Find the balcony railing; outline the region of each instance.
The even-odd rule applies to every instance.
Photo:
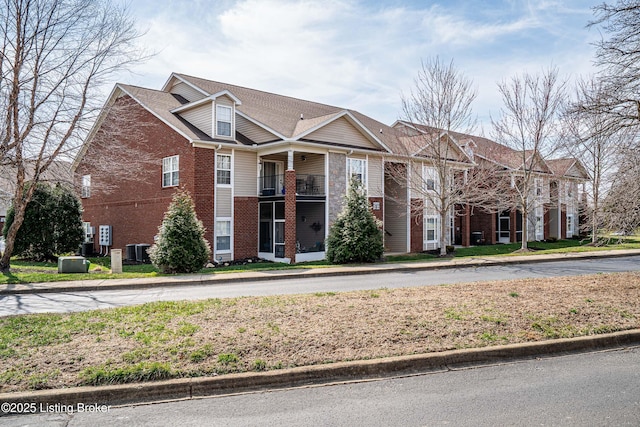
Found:
[[[325,195],[325,179],[324,175],[296,174],[296,194],[301,195]]]
[[[296,176],[296,195],[306,195],[321,196],[325,195],[325,179],[324,175],[298,174]],[[263,176],[258,178],[258,187],[260,196],[273,196],[284,195],[287,190],[284,185],[284,175],[279,175]]]

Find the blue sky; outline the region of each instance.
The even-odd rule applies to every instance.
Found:
[[[482,126],[477,131],[489,133],[490,114],[497,117],[501,104],[496,82],[522,72],[537,72],[554,64],[569,79],[592,73],[593,48],[590,44],[599,37],[597,30],[584,28],[593,15],[591,8],[601,1],[591,0],[377,1],[217,0],[135,0],[130,3],[131,12],[146,35],[140,40],[142,46],[158,53],[151,60],[133,70],[134,74],[119,76],[121,82],[159,89],[173,71],[357,110],[389,125],[401,115],[400,96],[410,90],[422,59],[437,56],[447,61],[452,60],[461,71],[475,82],[478,92],[474,110]]]

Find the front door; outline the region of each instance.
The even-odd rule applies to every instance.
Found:
[[[498,233],[498,243],[510,243],[510,216],[500,216],[499,219],[499,226],[497,231]]]

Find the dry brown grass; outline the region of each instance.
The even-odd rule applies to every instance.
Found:
[[[155,303],[137,307],[67,315],[29,316],[0,319],[0,333],[10,345],[0,349],[1,392],[38,388],[55,388],[83,384],[134,381],[139,379],[218,374],[401,355],[587,335],[640,327],[640,272],[545,279],[534,279],[399,289],[268,297],[249,297],[190,303]],[[154,374],[154,367],[162,366],[159,375]]]

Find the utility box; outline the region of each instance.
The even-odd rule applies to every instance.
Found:
[[[111,273],[118,274],[123,272],[122,265],[122,250],[120,249],[112,249],[111,252]]]
[[[81,256],[66,256],[58,258],[58,273],[87,273],[89,269],[90,262]]]
[[[99,245],[102,246],[112,246],[112,226],[110,225],[100,225],[99,228]]]

